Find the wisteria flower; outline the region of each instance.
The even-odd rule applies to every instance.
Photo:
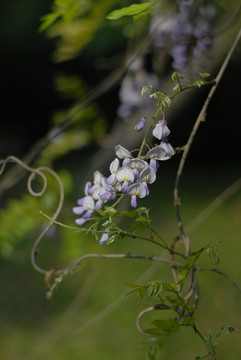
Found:
[[[82,217],[75,220],[76,224],[81,225],[83,225],[84,224],[86,220],[90,218],[95,208],[95,202],[91,196],[87,196],[83,198],[82,198],[77,201],[77,203],[79,206],[73,208],[73,212],[77,215],[81,215],[84,214]]]
[[[127,194],[130,195],[131,195],[131,206],[133,207],[137,207],[137,197],[142,198],[144,198],[147,194],[145,185],[142,183],[135,183],[131,185],[130,184]]]
[[[111,175],[107,178],[105,180],[106,184],[110,185],[114,185],[117,180],[116,179],[116,174],[119,168],[120,162],[118,158],[116,158],[110,165],[110,169]]]
[[[161,160],[161,161],[170,159],[174,154],[174,150],[171,144],[165,142],[161,142],[161,144],[155,147],[148,151],[148,152],[146,155],[146,157],[150,159]]]
[[[119,169],[116,175],[116,177],[119,183],[123,183],[121,189],[123,193],[126,193],[128,189],[129,183],[133,183],[135,178],[135,174],[133,170],[127,167],[126,167]]]
[[[160,120],[155,126],[152,133],[154,137],[155,137],[160,140],[162,140],[166,138],[170,133],[170,131],[168,127],[167,126],[167,122],[164,120]]]

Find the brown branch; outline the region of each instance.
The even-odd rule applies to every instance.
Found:
[[[206,111],[209,104],[217,88],[230,60],[233,53],[241,37],[241,28],[233,43],[230,50],[227,55],[216,78],[215,83],[212,87],[203,106],[195,123],[192,130],[184,149],[180,163],[178,169],[175,181],[174,190],[174,203],[176,215],[177,220],[180,233],[181,236],[186,238],[186,237],[181,217],[180,210],[179,186],[180,180],[186,160],[195,136],[201,123],[206,117]],[[187,239],[187,244],[189,241]],[[186,246],[190,247],[188,244]]]
[[[194,270],[197,271],[207,271],[214,272],[222,276],[233,285],[236,290],[240,293],[241,293],[241,289],[227,274],[221,271],[216,269],[217,268],[212,268],[196,267],[195,265]]]
[[[110,259],[125,258],[132,259],[147,260],[164,263],[166,263],[176,267],[182,267],[183,265],[182,263],[168,259],[160,257],[152,256],[141,255],[128,253],[120,254],[106,254],[90,253],[82,256],[74,262],[65,268],[54,271],[56,275],[60,275],[66,272],[70,271],[80,265],[85,259],[92,258],[106,258]],[[46,269],[45,273],[49,272]]]

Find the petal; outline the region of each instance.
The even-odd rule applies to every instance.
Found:
[[[106,192],[100,196],[100,199],[104,201],[108,201],[112,196],[112,193],[108,191]]]
[[[118,181],[121,182],[129,181],[132,182],[134,181],[135,175],[132,169],[128,168],[129,167],[125,167],[123,168],[119,169],[116,175]]]
[[[134,159],[130,159],[128,163],[128,166],[133,169],[136,169],[141,171],[143,169],[148,165],[147,162],[138,158]]]
[[[91,182],[87,182],[85,186],[85,190],[84,191],[86,196],[91,195],[89,193],[89,189],[91,186]]]
[[[146,158],[155,159],[159,160],[163,155],[164,157],[166,153],[164,149],[159,146],[157,146],[153,148],[147,152],[146,157]]]
[[[140,174],[139,179],[140,183],[141,182],[143,181],[147,183],[153,183],[156,179],[156,174],[154,170],[151,166],[147,166],[145,169],[144,168]]]
[[[109,238],[109,235],[107,233],[103,233],[99,242],[100,245],[105,245]]]
[[[152,132],[153,136],[160,140],[161,140],[167,137],[170,133],[170,131],[167,126],[165,120],[162,120],[158,122]]]
[[[85,197],[82,198],[77,200],[77,204],[81,206],[83,206]]]
[[[95,204],[95,203],[92,197],[88,196],[89,197],[85,197],[84,200],[83,207],[87,210],[92,210],[90,209],[94,210]]]
[[[148,166],[152,167],[155,172],[156,173],[159,166],[158,162],[154,159],[151,159],[150,161],[150,165]]]
[[[86,211],[87,212],[83,215],[82,219],[86,219],[85,220],[90,218],[93,212],[93,210],[90,210]]]
[[[77,206],[79,207],[74,207],[72,210],[74,214],[79,215],[81,215],[85,210],[85,208],[81,206]]]
[[[161,161],[170,159],[174,154],[174,150],[172,146],[171,145],[171,144],[163,142],[160,142],[162,143],[158,146],[165,151],[165,154],[164,154],[157,159],[160,160],[161,160]]]
[[[103,201],[101,199],[97,201],[96,204],[96,208],[101,209],[102,205],[103,205]]]
[[[101,179],[103,176],[99,171],[95,171],[94,174],[94,184],[100,185],[101,183]]]
[[[142,198],[146,196],[146,188],[143,183],[136,183],[129,186],[129,188],[128,193],[126,194],[130,195],[134,195],[139,197]]]
[[[100,199],[100,195],[104,194],[106,191],[106,189],[104,187],[100,186],[94,191],[94,192],[92,196],[92,197],[94,200],[98,200]]]
[[[128,183],[129,182],[125,181],[122,186],[122,190],[121,188],[122,193],[127,193],[129,188]]]
[[[116,176],[117,175],[113,174],[111,175],[107,178],[105,180],[106,184],[110,185],[114,185],[116,182],[117,181]]]
[[[118,157],[122,159],[123,158],[132,158],[132,156],[130,152],[126,149],[120,145],[116,145],[115,147],[115,151],[117,156]]]
[[[131,206],[135,208],[137,207],[137,199],[136,195],[133,195],[131,198]]]
[[[77,224],[81,226],[82,225],[86,222],[86,220],[82,218],[78,218],[80,219],[76,219],[75,222]]]
[[[143,117],[143,119],[142,117],[140,121],[139,119],[139,121],[136,125],[134,129],[139,132],[140,131],[144,128],[146,121],[145,117]]]
[[[116,173],[120,165],[120,162],[118,158],[116,158],[110,165],[110,170],[111,174],[112,174]]]

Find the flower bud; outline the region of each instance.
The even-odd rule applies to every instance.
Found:
[[[134,129],[139,132],[140,131],[144,128],[146,122],[146,118],[144,117],[142,117],[136,125]]]

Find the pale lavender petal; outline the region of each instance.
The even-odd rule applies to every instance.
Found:
[[[94,192],[92,196],[93,199],[95,200],[99,200],[101,195],[105,193],[106,191],[106,189],[104,187],[100,186],[94,191]]]
[[[162,143],[158,146],[165,151],[165,154],[164,154],[158,158],[158,160],[162,160],[161,161],[170,159],[174,154],[174,150],[171,144],[170,143],[162,142],[160,142]]]
[[[95,171],[94,174],[94,184],[100,185],[101,183],[101,179],[103,176],[99,171]]]
[[[129,182],[125,181],[122,186],[122,190],[121,188],[122,192],[123,193],[127,193],[129,188],[128,183]]]
[[[97,201],[96,204],[96,208],[101,209],[102,205],[103,205],[103,201],[101,199]]]
[[[85,197],[82,198],[77,200],[77,204],[81,206],[83,206]]]
[[[74,214],[79,215],[81,215],[85,210],[85,208],[81,206],[77,206],[79,207],[74,207],[72,210]]]
[[[146,122],[146,118],[144,116],[143,119],[142,117],[140,121],[139,119],[139,121],[136,125],[134,129],[139,132],[140,131],[144,128]]]
[[[82,225],[86,222],[86,220],[82,218],[78,218],[80,219],[76,219],[75,222],[77,224],[81,226]]]
[[[100,196],[100,199],[104,201],[107,201],[111,199],[112,195],[112,193],[108,191],[106,192]]]
[[[89,190],[91,186],[91,182],[87,182],[85,186],[85,190],[84,191],[86,196],[90,195],[89,192]]]
[[[165,138],[170,134],[170,130],[168,128],[166,124],[167,124],[165,120],[162,120],[158,122],[152,132],[153,136],[160,140],[164,139]]]
[[[113,174],[111,175],[107,178],[105,180],[106,184],[110,185],[114,185],[116,182],[117,181],[116,176],[117,175]]]
[[[133,169],[140,170],[140,171],[146,167],[148,165],[147,162],[138,158],[134,159],[130,159],[128,163],[128,166],[132,168]]]
[[[135,208],[137,207],[137,199],[136,195],[133,195],[131,198],[131,206]]]
[[[111,174],[112,174],[116,173],[120,165],[120,162],[118,158],[116,158],[110,165],[110,170]]]
[[[84,200],[83,207],[87,210],[94,210],[95,204],[95,203],[92,197],[88,196],[89,197],[85,197]]]
[[[140,182],[143,181],[147,183],[153,183],[156,179],[156,174],[153,168],[149,166],[148,165],[145,169],[144,168],[140,174],[139,179]]]
[[[155,172],[156,173],[159,166],[158,162],[154,159],[151,159],[150,162],[150,167],[152,167]]]
[[[116,145],[115,147],[115,151],[117,156],[118,157],[122,159],[125,158],[132,158],[132,156],[130,152],[126,149],[120,145]]]
[[[94,185],[88,188],[88,194],[92,196],[94,192],[96,189],[96,187],[97,189],[99,185],[98,184],[94,184]]]
[[[130,181],[128,182],[133,182],[134,180],[135,175],[132,169],[125,167],[126,168],[122,168],[119,170],[118,171],[116,175],[118,181],[121,182]]]
[[[93,212],[93,210],[90,210],[86,211],[87,212],[83,215],[82,219],[89,219],[91,216]]]
[[[146,192],[146,196],[150,195],[148,194],[150,193],[146,182],[143,183],[143,184],[145,187]]]
[[[143,183],[137,183],[133,184],[129,186],[128,195],[135,195],[141,198],[145,197],[146,195],[146,188]]]
[[[129,163],[130,159],[129,158],[125,158],[122,163],[122,167],[127,167]]]
[[[104,235],[103,233],[99,242],[100,245],[105,245],[109,238],[109,235],[106,233],[104,233]]]
[[[153,148],[147,152],[146,157],[147,158],[160,160],[159,159],[162,157],[166,155],[166,151],[162,148],[159,146],[157,146]]]

